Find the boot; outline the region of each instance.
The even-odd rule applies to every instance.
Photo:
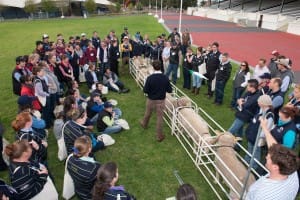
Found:
[[[195,95],[198,95],[199,94],[200,88],[196,88],[195,93]]]
[[[191,93],[193,93],[194,95],[196,87],[193,87],[191,91]]]

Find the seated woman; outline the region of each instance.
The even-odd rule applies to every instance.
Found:
[[[298,112],[297,108],[290,107],[286,106],[282,107],[279,112],[279,118],[278,123],[272,130],[268,129],[268,123],[267,119],[261,119],[261,124],[262,130],[265,134],[268,147],[272,146],[272,144],[276,143],[281,144],[286,147],[292,149],[295,147],[296,141],[296,126],[293,120],[295,116]]]
[[[11,183],[18,193],[19,197],[16,199],[22,200],[26,200],[30,199],[34,200],[41,199],[49,199],[54,200],[58,199],[58,195],[56,190],[51,180],[48,175],[48,171],[46,167],[42,164],[31,161],[30,159],[32,155],[32,150],[38,148],[38,145],[33,141],[29,142],[26,140],[20,140],[6,146],[5,151],[6,155],[9,157],[11,162],[9,168],[10,177]]]
[[[97,162],[92,157],[88,157],[91,152],[92,148],[91,139],[87,136],[81,136],[75,140],[73,151],[73,155],[69,159],[67,163],[67,169],[74,182],[75,188],[75,192],[79,199],[86,200],[91,200],[92,196],[91,192],[95,182],[96,178],[97,172],[101,164]]]
[[[103,84],[109,88],[109,90],[111,90],[115,92],[121,93],[125,93],[129,92],[129,89],[126,89],[123,83],[121,82],[116,74],[109,69],[111,68],[106,68],[103,77]]]
[[[63,131],[64,140],[68,154],[72,153],[72,148],[76,139],[82,136],[88,135],[87,136],[93,137],[92,139],[96,139],[88,132],[87,127],[83,125],[86,121],[87,117],[86,111],[81,107],[76,108],[78,109],[73,109],[69,111],[68,116],[70,116],[72,120],[67,121],[64,126]],[[93,144],[92,149],[93,152],[104,148],[104,142],[96,140],[93,140]]]
[[[98,171],[97,175],[97,179],[94,186],[92,193],[92,199],[95,200],[133,200],[136,198],[127,192],[126,192],[123,186],[116,186],[118,179],[119,174],[118,173],[118,169],[116,163],[112,162],[108,162],[108,163],[103,164]]]
[[[47,154],[47,148],[48,144],[47,143],[41,135],[33,130],[31,126],[32,126],[32,120],[31,116],[29,112],[21,112],[21,113],[17,115],[15,120],[12,123],[12,127],[16,132],[16,138],[17,140],[21,140],[26,139],[35,143],[39,146],[38,147],[37,149],[33,151],[31,159],[32,161],[44,163],[46,162]]]
[[[90,62],[88,70],[85,73],[86,82],[89,89],[92,89],[93,84],[95,84],[99,82],[98,78],[99,74],[100,73],[96,72],[95,64],[91,63]]]

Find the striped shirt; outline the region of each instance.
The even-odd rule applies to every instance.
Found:
[[[68,171],[74,182],[75,187],[75,191],[79,199],[84,200],[90,200],[92,197],[91,191],[94,185],[94,183],[96,179],[97,172],[100,166],[100,163],[93,161],[91,161],[91,159],[78,158],[75,156],[71,156],[67,164],[67,167]]]
[[[85,127],[79,124],[72,120],[69,121],[68,120],[64,126],[63,131],[64,139],[67,151],[68,154],[72,153],[72,148],[74,145],[75,140],[79,137],[86,135],[85,131]]]
[[[247,194],[246,199],[247,200],[291,200],[295,199],[298,191],[299,185],[297,172],[292,173],[294,174],[289,175],[287,179],[283,180],[273,180],[269,178],[269,174],[266,175],[257,180],[255,183],[251,185]]]
[[[33,163],[21,162],[11,162],[10,167],[10,174],[11,186],[15,188],[19,195],[18,200],[27,200],[33,197],[42,191],[43,187],[47,181],[48,174],[39,174],[38,171],[38,167],[34,166]]]

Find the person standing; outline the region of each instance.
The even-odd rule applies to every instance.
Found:
[[[156,127],[156,138],[158,142],[159,142],[163,141],[165,137],[163,133],[163,112],[165,108],[165,104],[166,92],[170,93],[172,92],[172,88],[167,76],[163,75],[161,71],[161,66],[160,61],[156,60],[152,63],[154,70],[155,70],[153,74],[149,76],[146,80],[143,91],[147,94],[146,110],[143,119],[139,122],[143,129],[147,128],[152,112],[153,109],[157,110],[156,111],[157,118]]]
[[[290,85],[293,83],[294,79],[294,74],[289,63],[290,60],[286,58],[284,59],[280,59],[277,61],[276,61],[279,72],[280,79],[282,80],[281,89],[282,94],[285,95],[288,90]]]
[[[260,84],[261,80],[260,76],[264,74],[265,73],[270,73],[270,72],[267,66],[266,65],[266,60],[264,58],[260,58],[262,59],[259,59],[258,63],[255,67],[254,69],[252,78],[255,79],[257,79]]]
[[[185,56],[183,62],[183,77],[184,79],[183,88],[185,88],[189,90],[190,90],[191,86],[191,77],[190,70],[192,70],[193,66],[192,68],[192,63],[193,57],[196,55],[193,55],[193,53],[192,48],[188,47],[186,51],[188,52],[186,54],[182,54]]]
[[[175,27],[174,27],[172,32],[169,34],[168,39],[169,41],[174,42],[175,42],[175,36],[176,36],[180,38],[180,34],[177,32],[177,28]]]
[[[227,82],[230,77],[232,67],[229,60],[229,55],[228,53],[224,53],[221,57],[221,62],[216,73],[216,88],[215,99],[214,103],[217,105],[221,105],[223,103],[224,93],[225,87]]]
[[[277,65],[276,61],[277,61],[279,56],[280,56],[279,52],[276,50],[275,50],[271,52],[272,58],[271,56],[270,61],[268,65],[268,68],[271,74],[271,76],[272,78],[277,77],[278,77],[279,71],[277,67]]]
[[[110,67],[111,71],[115,73],[118,77],[119,76],[119,72],[118,69],[120,54],[118,42],[117,40],[111,40],[112,44],[109,48],[109,57],[108,55],[109,59]]]
[[[235,114],[235,119],[228,131],[234,135],[239,137],[243,137],[243,127],[245,124],[250,122],[251,120],[259,110],[258,107],[257,99],[259,98],[260,94],[258,90],[258,81],[255,79],[250,79],[248,82],[246,91],[244,95],[239,99],[237,101],[238,106],[237,110]]]
[[[182,47],[181,45],[182,49],[181,47],[182,53],[184,55],[186,55],[187,50],[188,46],[189,48],[191,44],[191,39],[190,34],[188,29],[185,29],[182,35]]]
[[[207,83],[208,87],[208,91],[206,95],[210,98],[213,96],[212,83],[213,79],[214,81],[216,70],[217,72],[218,67],[220,64],[220,56],[221,54],[218,49],[219,48],[219,44],[216,42],[215,41],[212,45],[212,51],[207,54],[207,59],[206,63],[207,73],[204,75],[208,78]]]
[[[203,54],[203,47],[198,47],[197,50],[196,54],[193,58],[192,63],[192,67],[194,72],[199,72],[199,67],[201,70],[202,66],[203,68],[206,66],[202,64],[205,62],[205,58]],[[198,96],[202,81],[203,80],[199,76],[193,73],[192,78],[192,85],[193,87],[191,91],[193,93]]]
[[[177,76],[177,72],[180,60],[181,54],[181,52],[179,48],[178,47],[176,42],[173,42],[172,44],[172,48],[170,50],[169,65],[166,72],[166,76],[169,77],[172,71],[172,80],[173,84],[176,84]]]
[[[231,103],[231,108],[235,109],[237,105],[237,101],[242,95],[247,85],[248,80],[250,80],[250,73],[249,66],[247,61],[242,61],[244,62],[241,62],[240,68],[236,73],[234,77],[233,84],[233,93]]]

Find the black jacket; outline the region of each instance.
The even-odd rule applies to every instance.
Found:
[[[172,92],[172,88],[169,80],[168,77],[161,73],[155,73],[151,75],[146,79],[146,82],[143,89],[144,93],[148,94],[148,98],[152,100],[161,100],[165,99],[166,95],[166,92],[170,93]]]
[[[220,64],[217,71],[216,76],[216,81],[223,81],[227,82],[230,77],[231,72],[232,68],[232,66],[229,61],[225,63],[220,63]]]
[[[257,100],[258,99],[260,95],[259,91],[257,91],[253,93],[247,92],[241,97],[245,99],[245,102],[246,103],[242,104],[242,111],[238,110],[235,115],[236,117],[244,122],[250,122],[251,119],[258,113],[259,109],[258,105]]]

